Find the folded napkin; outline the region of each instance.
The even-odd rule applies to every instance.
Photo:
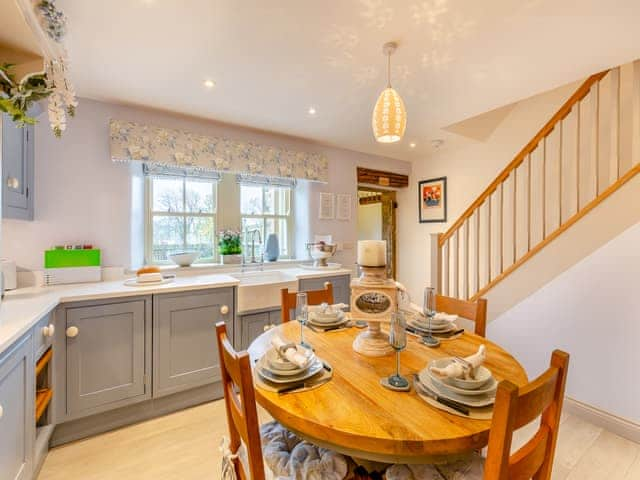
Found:
[[[454,322],[459,319],[458,315],[453,314],[449,314],[442,312],[437,312],[434,317],[434,320]]]
[[[340,303],[330,305],[326,303],[321,303],[323,304],[308,307],[308,311],[312,313],[320,313],[328,315],[337,314],[347,308],[348,308],[348,304]]]
[[[271,344],[277,351],[281,352],[284,357],[289,361],[297,366],[301,368],[305,367],[308,363],[308,357],[302,353],[299,352],[294,344],[289,342],[285,342],[280,336],[274,335],[271,340]]]
[[[433,366],[430,367],[430,371],[443,377],[451,378],[463,378],[467,379],[471,378],[471,371],[463,363],[454,361],[445,367],[441,368]],[[470,364],[474,370],[483,364],[486,358],[486,349],[485,345],[480,345],[478,351],[474,354],[464,358],[464,360]]]

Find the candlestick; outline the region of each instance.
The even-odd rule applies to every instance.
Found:
[[[362,266],[374,267],[385,266],[386,264],[386,241],[376,240],[363,240],[358,241],[357,250],[357,263]]]

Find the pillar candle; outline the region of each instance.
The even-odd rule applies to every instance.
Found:
[[[357,245],[357,263],[362,266],[367,266],[371,267],[384,266],[386,265],[386,241],[374,240],[360,240]]]

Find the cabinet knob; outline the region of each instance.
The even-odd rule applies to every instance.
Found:
[[[0,420],[3,416],[3,408],[1,404],[0,407]]]
[[[220,313],[223,315],[225,315],[229,313],[229,307],[226,305],[222,305],[220,309]]]
[[[55,327],[53,324],[49,324],[49,325],[42,328],[42,332],[45,337],[53,337],[53,336],[55,332]]]
[[[7,186],[10,188],[14,189],[18,189],[20,185],[20,184],[19,180],[15,177],[8,177],[7,180]]]
[[[66,331],[66,336],[70,338],[73,338],[77,336],[79,332],[79,329],[75,326],[70,326],[72,327],[68,327]]]
[[[265,331],[265,332],[276,327],[275,326],[274,324],[268,324],[263,327],[263,331]]]

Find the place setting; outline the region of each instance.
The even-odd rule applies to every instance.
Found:
[[[256,386],[265,390],[281,394],[292,393],[306,391],[316,388],[328,382],[332,377],[332,368],[329,364],[318,357],[308,346],[285,341],[278,335],[274,335],[271,339],[269,349],[254,364]]]
[[[418,396],[434,407],[457,415],[477,419],[491,419],[498,382],[489,369],[483,365],[486,358],[486,347],[482,344],[476,353],[465,358],[457,357],[446,357],[430,361],[428,365],[418,373],[413,375],[413,384]]]
[[[316,306],[309,306],[308,310],[307,327],[316,332],[338,331],[347,329],[352,327],[350,319],[344,310],[349,307],[347,304],[341,303],[330,305],[326,302]]]
[[[405,312],[408,318],[406,329],[410,334],[421,337],[423,343],[428,346],[432,347],[436,347],[440,344],[440,340],[446,340],[456,338],[464,333],[464,329],[459,327],[455,322],[459,319],[458,315],[444,313],[436,311],[435,300],[436,296],[435,289],[431,287],[426,287],[424,294],[424,301],[422,311],[419,311],[419,307],[414,304],[410,304],[410,310]]]

